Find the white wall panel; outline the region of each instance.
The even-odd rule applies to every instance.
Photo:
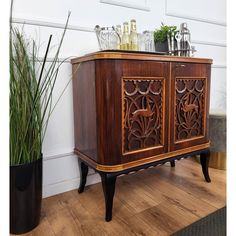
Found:
[[[62,156],[58,158],[53,159],[48,159],[44,160],[43,165],[43,197],[47,197],[53,195],[63,192],[78,188],[80,179],[78,165],[78,158],[74,155],[70,155],[66,156]],[[96,183],[100,181],[100,178],[98,174],[94,174],[94,171],[91,169],[89,169],[88,177],[87,180],[86,185],[88,185]],[[101,190],[102,192],[102,187]]]
[[[224,68],[212,68],[211,84],[210,103],[210,113],[214,113],[216,111],[220,111],[218,112],[225,113],[226,111],[226,69]]]
[[[97,51],[98,47],[97,39],[95,33],[80,31],[71,30],[67,30],[66,33],[59,57],[61,58],[65,58],[79,56],[83,55],[90,52]],[[54,55],[62,35],[63,29],[54,28],[30,25],[24,24],[24,30],[25,34],[30,38],[36,39],[40,45],[40,56],[42,57],[45,53],[47,45],[48,40],[51,33],[53,35],[51,45],[52,46],[48,56],[51,57]],[[20,28],[23,24],[18,24]]]
[[[64,23],[66,19],[68,11],[71,11],[70,24],[75,25],[80,25],[94,28],[95,24],[103,25],[107,25],[120,24],[133,18],[137,19],[138,23],[147,22],[147,19],[150,19],[149,23],[152,22],[155,24],[161,19],[164,14],[164,11],[160,11],[160,9],[164,9],[165,4],[165,0],[161,0],[156,3],[156,2],[152,0],[149,5],[152,10],[150,12],[140,11],[136,9],[121,7],[115,5],[105,4],[100,2],[100,0],[79,1],[71,0],[62,0],[58,1],[54,0],[47,1],[47,0],[36,1],[26,0],[15,0],[15,6],[14,17],[17,18],[46,21],[51,22]],[[158,7],[159,11],[158,14],[153,7],[153,5]],[[136,1],[138,6],[139,1]],[[149,25],[146,23],[146,27]]]
[[[166,14],[169,15],[176,16],[189,19],[194,19],[199,21],[208,22],[221,25],[226,25],[226,1],[224,0],[197,0],[199,1],[191,0],[166,0]]]
[[[140,0],[138,1],[134,0],[100,0],[101,3],[103,3],[117,6],[129,8],[145,11],[150,11],[150,8],[148,4],[148,0]]]
[[[58,183],[66,180],[69,179],[79,178],[78,164],[78,160],[76,156],[66,156],[64,157],[58,158],[44,161],[44,165],[43,166],[44,170],[43,181],[43,185],[49,185],[53,183]]]
[[[197,51],[195,54],[196,57],[201,57],[212,58],[213,60],[213,64],[215,65],[226,66],[226,51],[224,47],[221,47],[209,45],[197,44],[192,44],[195,45]]]
[[[69,82],[69,84],[54,110],[49,121],[48,127],[44,142],[43,149],[43,153],[45,157],[56,155],[63,153],[68,153],[73,151],[74,145],[74,138],[73,111],[72,88],[71,77],[72,71],[70,63],[64,63],[60,68],[59,74],[57,80],[55,87],[55,91],[53,97],[53,105],[57,101],[61,94],[62,94],[63,90]]]

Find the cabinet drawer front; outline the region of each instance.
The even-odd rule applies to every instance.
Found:
[[[123,121],[122,134],[123,138],[122,143],[122,149],[123,154],[132,153],[140,151],[144,151],[151,148],[156,148],[164,146],[164,118],[165,96],[165,79],[162,77],[122,77],[122,105],[123,109],[122,114]]]
[[[175,105],[174,114],[175,118],[174,139],[174,143],[177,143],[185,141],[190,141],[191,139],[202,138],[205,134],[206,107],[206,100],[207,82],[207,78],[195,77],[185,77],[187,78],[180,77],[176,77],[175,80]]]
[[[169,86],[169,80],[168,76],[169,70],[169,64],[165,62],[141,61],[140,62],[134,61],[123,61],[123,67],[121,81],[121,105],[122,109],[121,114],[122,118],[121,127],[122,139],[121,141],[122,163],[133,161],[160,154],[166,152],[168,143],[167,136],[167,123],[169,114],[165,112],[168,107],[168,103],[167,90]]]
[[[176,70],[173,74],[172,79],[172,98],[171,109],[174,111],[171,117],[170,134],[170,142],[171,150],[175,150],[192,145],[195,145],[206,142],[208,138],[207,130],[208,124],[208,117],[209,103],[208,99],[209,93],[209,76],[207,72],[207,65],[201,65],[181,64],[182,66],[176,63],[178,65],[175,65]]]

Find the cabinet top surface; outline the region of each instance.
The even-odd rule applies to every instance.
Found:
[[[111,50],[109,51],[100,51],[84,55],[85,56],[75,58],[71,60],[71,63],[74,64],[93,60],[106,59],[116,59],[137,60],[142,60],[170,62],[178,62],[199,63],[203,63],[212,64],[212,59],[207,58],[187,57],[177,56],[161,55],[157,53],[140,52],[120,51],[116,50]]]

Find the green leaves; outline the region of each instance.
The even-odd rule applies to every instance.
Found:
[[[10,30],[10,165],[15,165],[29,163],[38,159],[41,157],[42,149],[42,144],[50,116],[54,108],[52,105],[52,96],[61,64],[58,58],[70,16],[69,12],[65,27],[59,45],[53,58],[48,67],[46,69],[46,64],[51,43],[52,35],[50,35],[44,57],[42,63],[38,57],[38,49],[34,40],[27,40],[24,34],[16,28],[11,27]]]
[[[177,30],[177,26],[170,26],[164,25],[163,22],[160,29],[156,29],[154,32],[154,39],[155,43],[157,42],[162,43],[166,41],[167,40],[167,36],[169,33],[170,37],[172,33],[176,34]]]

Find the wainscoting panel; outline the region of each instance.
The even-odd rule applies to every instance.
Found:
[[[103,3],[117,6],[122,7],[130,8],[132,9],[146,11],[150,11],[150,7],[148,5],[148,1],[146,0],[141,0],[137,1],[133,0],[100,0],[101,3]]]
[[[166,0],[166,15],[173,16],[181,18],[199,21],[209,23],[221,25],[225,26],[226,24],[225,17],[226,19],[226,4],[225,0],[206,0],[208,1],[202,0],[195,1],[183,0]]]
[[[213,110],[219,110],[223,113],[225,113],[226,109],[226,68],[214,68],[213,66],[211,74],[211,84],[210,103],[210,111]]]
[[[99,50],[96,36],[94,32],[77,31],[73,30],[67,30],[62,47],[60,53],[59,58],[66,58],[70,59],[76,56],[81,56],[87,53],[93,52]],[[22,28],[27,36],[36,40],[36,41],[40,46],[39,57],[43,57],[45,53],[49,37],[51,34],[53,35],[51,43],[51,49],[48,55],[49,58],[54,56],[57,49],[57,46],[59,43],[64,29],[52,27],[39,26],[24,24],[26,25],[16,24],[21,28]]]
[[[58,102],[50,118],[47,130],[45,137],[43,148],[43,153],[45,157],[50,156],[54,156],[63,153],[69,153],[73,152],[74,146],[74,126],[73,111],[72,88],[72,76],[71,65],[68,63],[63,63],[60,69],[55,87],[53,98],[53,105],[58,101]],[[66,89],[63,95],[61,96],[63,90]],[[58,100],[60,96],[61,97],[59,101]]]
[[[224,47],[220,47],[211,45],[207,45],[194,43],[192,44],[195,45],[197,51],[195,54],[196,57],[208,57],[213,59],[213,64],[216,65],[226,66],[226,51]]]
[[[58,158],[54,158],[46,157],[43,162],[43,197],[47,197],[74,189],[78,188],[80,179],[79,175],[78,160],[77,156],[73,155],[61,154]],[[89,169],[87,181],[87,185],[96,183],[100,181],[100,176],[91,169]]]

